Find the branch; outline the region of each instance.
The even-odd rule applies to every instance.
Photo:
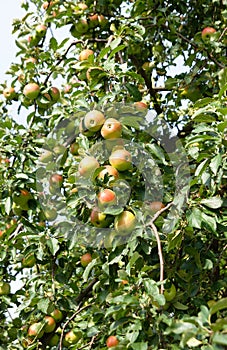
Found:
[[[159,235],[158,231],[154,223],[157,219],[162,213],[170,208],[173,204],[173,202],[171,202],[163,208],[156,212],[152,219],[150,220],[148,224],[152,229],[153,231],[157,242],[159,259],[160,269],[160,281],[161,283],[160,292],[162,295],[164,291],[164,287],[162,282],[164,281],[164,261],[162,251],[161,241]]]

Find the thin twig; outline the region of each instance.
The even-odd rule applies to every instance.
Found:
[[[164,281],[164,261],[162,251],[161,241],[159,235],[158,231],[154,223],[157,219],[162,213],[170,208],[173,204],[173,202],[171,202],[168,204],[163,208],[156,212],[152,219],[150,220],[148,224],[152,229],[153,231],[157,242],[159,259],[160,269],[160,281],[161,283],[160,292],[162,295],[164,291],[164,287],[162,282]]]
[[[17,235],[23,227],[23,225],[24,224],[20,223],[19,224],[15,230],[15,232],[14,230],[10,236],[9,235],[9,240],[10,240],[15,237],[17,236]]]

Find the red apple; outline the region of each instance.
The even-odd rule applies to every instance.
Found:
[[[116,336],[109,336],[106,341],[106,344],[108,348],[114,347],[118,345],[119,343],[119,342]]]
[[[37,36],[42,37],[45,35],[47,28],[45,25],[41,24],[39,25],[37,25],[35,29],[37,34]]]
[[[58,88],[56,87],[51,87],[49,91],[49,93],[53,101],[53,102],[57,102],[60,98],[60,92]]]
[[[84,124],[86,128],[90,131],[95,132],[101,129],[101,128],[105,121],[105,118],[103,113],[97,110],[92,110],[85,115],[84,120]]]
[[[98,26],[99,23],[98,16],[97,14],[91,14],[93,15],[89,15],[89,26],[90,28],[94,28]]]
[[[123,171],[128,170],[132,167],[132,158],[130,152],[129,152],[123,148],[121,148],[113,151],[110,156],[109,159],[110,164],[119,171]]]
[[[59,174],[55,173],[51,175],[49,182],[49,184],[55,188],[57,187],[58,188],[62,186],[63,182],[63,176]]]
[[[131,212],[126,210],[122,212],[122,213],[115,217],[114,227],[115,227],[116,232],[122,235],[130,233],[134,228],[136,223],[136,218],[134,214]]]
[[[138,101],[133,104],[135,105],[137,110],[142,111],[146,111],[148,109],[148,105],[144,102],[142,101]]]
[[[40,88],[38,84],[36,83],[29,83],[26,85],[25,86],[23,90],[23,93],[28,99],[33,100],[37,98],[40,92]]]
[[[80,175],[87,178],[90,177],[99,166],[99,164],[97,160],[92,156],[87,156],[81,160],[79,164],[78,170]]]
[[[90,253],[85,253],[85,254],[81,256],[80,261],[82,266],[85,267],[92,261],[92,257]]]
[[[89,56],[90,56],[94,54],[94,51],[90,49],[85,49],[81,51],[79,56],[79,60],[82,61],[87,60]]]
[[[71,345],[72,344],[76,344],[80,339],[82,335],[81,332],[76,332],[73,330],[70,331],[65,334],[65,338],[64,338],[66,342],[67,343]]]
[[[45,316],[44,320],[45,320],[46,323],[44,327],[44,331],[45,333],[49,333],[53,332],[56,326],[56,323],[54,318],[50,316]]]
[[[113,118],[108,118],[104,123],[101,130],[101,134],[104,139],[113,139],[120,138],[122,134],[122,124],[117,120]]]
[[[204,41],[206,41],[210,39],[210,37],[217,31],[212,27],[207,27],[203,29],[201,33],[201,36]]]
[[[116,204],[116,200],[117,201],[115,192],[109,189],[104,189],[99,192],[97,197],[98,199],[98,206],[101,208],[105,208],[107,206],[111,205]]]

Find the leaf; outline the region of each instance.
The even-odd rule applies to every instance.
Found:
[[[211,316],[221,310],[226,309],[227,309],[227,298],[223,298],[219,300],[211,307],[210,312],[209,318],[210,320]]]
[[[5,211],[7,215],[9,215],[12,207],[12,201],[11,197],[7,197],[6,201],[5,202]]]
[[[117,38],[110,43],[110,46],[112,50],[113,50],[120,45],[122,39],[120,38],[122,37],[119,37]]]
[[[223,202],[223,200],[219,197],[215,196],[217,197],[213,197],[201,200],[201,204],[202,204],[210,208],[215,209],[220,208],[222,206]]]
[[[88,279],[90,272],[95,265],[96,265],[98,260],[96,259],[92,259],[92,260],[86,267],[83,274],[83,280],[86,282]]]
[[[194,207],[189,215],[187,215],[189,226],[196,228],[201,228],[202,217],[202,213],[199,209],[195,208]]]
[[[201,345],[202,343],[201,341],[193,337],[191,338],[187,341],[187,345],[190,347],[197,347]]]
[[[111,52],[111,53],[108,58],[109,61],[118,51],[119,51],[123,50],[126,46],[127,45],[121,45],[117,47]]]
[[[136,343],[133,343],[131,346],[133,350],[147,350],[148,348],[148,344],[144,342],[140,342]]]
[[[224,345],[226,345],[227,347],[227,334],[215,333],[212,340],[213,340],[213,343]]]
[[[205,214],[206,213],[202,213],[202,221],[205,227],[206,227],[211,230],[211,231],[216,232],[217,228],[217,223],[215,218]]]
[[[49,237],[46,241],[46,243],[49,248],[52,255],[55,255],[56,253],[59,249],[59,244],[57,239],[53,237]]]
[[[44,298],[46,299],[41,299],[37,304],[37,306],[38,310],[42,311],[45,315],[46,314],[48,313],[48,309],[50,304],[50,302],[48,298]]]
[[[134,101],[140,101],[142,99],[142,95],[138,89],[137,86],[130,83],[126,83],[125,85],[131,96],[133,97]]]
[[[217,155],[212,159],[210,163],[210,167],[212,171],[216,176],[217,174],[217,172],[219,168],[222,164],[222,156],[223,155],[219,154]]]
[[[188,306],[183,304],[179,302],[175,302],[173,305],[176,309],[183,310],[187,310],[188,308]]]

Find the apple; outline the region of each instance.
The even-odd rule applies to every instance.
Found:
[[[82,61],[87,60],[89,56],[93,55],[94,53],[94,51],[90,49],[85,49],[81,51],[79,55],[79,60]]]
[[[40,156],[39,158],[40,162],[45,163],[47,163],[53,160],[53,153],[51,151],[47,150],[45,150]]]
[[[33,100],[37,98],[40,93],[40,88],[38,84],[36,83],[29,83],[26,85],[25,86],[23,90],[23,93],[28,99]]]
[[[50,316],[52,316],[56,322],[60,322],[63,318],[63,314],[59,309],[55,309],[51,312]]]
[[[97,199],[98,197],[98,206],[101,208],[105,208],[106,206],[116,204],[116,200],[117,201],[115,192],[109,189],[102,189],[98,194]]]
[[[60,340],[60,336],[57,334],[55,334],[49,339],[48,344],[48,345],[52,347],[57,346]]]
[[[98,22],[100,26],[101,27],[105,27],[107,25],[108,21],[102,14],[100,15],[98,15]]]
[[[89,178],[99,166],[99,162],[92,156],[86,156],[80,161],[78,169],[80,175],[84,177]]]
[[[92,257],[90,253],[85,253],[85,254],[81,256],[80,261],[82,266],[85,267],[92,261]]]
[[[36,261],[36,259],[34,253],[29,253],[31,254],[28,254],[24,257],[22,259],[22,267],[29,268],[33,267],[35,265]]]
[[[55,319],[51,316],[45,316],[44,319],[46,323],[44,327],[44,331],[45,333],[49,333],[53,332],[56,326],[56,324]]]
[[[46,33],[47,27],[45,25],[41,24],[39,25],[37,25],[35,29],[36,32],[38,37],[43,37]]]
[[[130,152],[129,152],[123,148],[121,148],[119,149],[113,150],[109,158],[109,163],[115,168],[119,171],[123,171],[128,170],[132,167],[132,158]]]
[[[120,138],[122,134],[122,125],[117,119],[113,118],[108,118],[104,123],[101,129],[101,134],[104,139],[113,139]]]
[[[106,341],[106,344],[108,348],[114,347],[118,345],[119,343],[119,342],[116,336],[109,336]]]
[[[71,144],[70,147],[70,153],[73,155],[78,155],[78,151],[80,146],[79,145],[77,142],[75,142]]]
[[[114,225],[116,232],[122,234],[122,235],[130,233],[134,228],[136,223],[136,219],[135,215],[131,212],[127,210],[126,210],[122,212],[122,213],[115,217]]]
[[[17,206],[18,205],[22,210],[29,210],[28,201],[33,198],[32,197],[31,193],[28,190],[24,189],[20,189],[20,194],[18,195],[15,193],[13,196],[13,200]]]
[[[142,101],[138,101],[134,103],[135,106],[137,110],[142,111],[146,111],[148,109],[148,105],[144,102]]]
[[[90,28],[94,28],[98,26],[99,23],[98,16],[97,14],[91,14],[91,16],[90,14],[88,18],[89,20],[89,26]]]
[[[49,1],[45,1],[42,6],[44,10],[47,10],[51,8],[54,4],[54,2],[53,1],[47,2]]]
[[[58,88],[56,87],[51,87],[49,91],[49,93],[53,102],[57,102],[60,98],[60,92]]]
[[[160,201],[152,201],[154,202],[150,202],[148,205],[148,209],[153,213],[155,213],[164,208],[166,206]]]
[[[6,282],[0,281],[0,296],[4,295],[8,295],[10,292],[10,284]]]
[[[212,27],[207,27],[203,29],[201,33],[202,40],[206,41],[210,39],[210,37],[217,31]]]
[[[44,333],[44,329],[43,331],[41,322],[36,322],[32,324],[31,324],[28,329],[28,336],[34,338],[32,337],[37,337],[38,339],[42,337]]]
[[[6,230],[0,230],[0,239],[3,239],[6,233]]]
[[[55,188],[58,188],[62,186],[63,182],[63,176],[57,173],[53,173],[55,174],[52,174],[49,180],[50,187],[51,186]]]
[[[37,59],[33,57],[29,57],[29,58],[25,60],[25,64],[30,64],[28,63],[36,64],[37,63]]]
[[[45,208],[44,211],[44,213],[46,220],[50,221],[54,221],[57,217],[58,215],[56,209],[52,208]]]
[[[90,216],[90,220],[93,226],[94,225],[96,227],[103,228],[108,227],[113,220],[114,219],[110,216],[104,213],[100,212],[98,208],[94,208],[91,213]]]
[[[10,88],[5,88],[3,91],[3,93],[4,97],[8,100],[14,100],[12,99],[16,98],[17,94],[15,91],[14,87],[8,87]]]
[[[78,33],[83,34],[87,32],[89,28],[89,26],[87,20],[85,18],[81,18],[75,25],[75,29]]]
[[[36,100],[37,105],[42,109],[48,109],[51,105],[51,98],[50,94],[46,93],[41,93],[43,94],[40,94]]]
[[[72,344],[76,344],[80,339],[82,335],[81,332],[76,331],[78,332],[73,331],[75,330],[71,330],[65,334],[65,341],[71,345]]]
[[[164,290],[164,296],[166,300],[167,301],[171,301],[175,298],[176,294],[176,288],[174,284],[170,284],[172,285],[168,288]]]
[[[106,177],[111,178],[109,179],[110,181],[108,182],[111,182],[119,178],[119,173],[113,166],[109,165],[105,165],[103,170],[101,170],[97,177],[98,179],[103,181]]]
[[[105,118],[103,113],[97,110],[92,110],[87,113],[84,118],[84,124],[85,126],[89,131],[96,132],[101,129],[101,128],[105,121]]]
[[[84,118],[83,117],[80,121],[79,129],[82,134],[88,137],[93,136],[95,132],[92,131],[87,129],[85,126],[84,122]]]
[[[68,84],[67,83],[64,87],[64,93],[66,93],[66,94],[71,92],[72,90],[72,85]]]

